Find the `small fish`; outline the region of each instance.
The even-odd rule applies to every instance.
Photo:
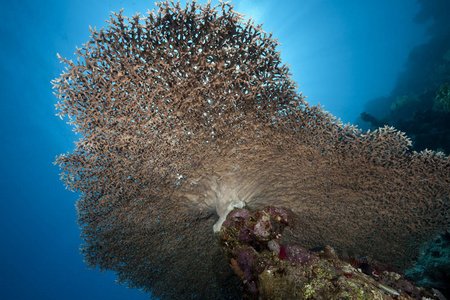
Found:
[[[384,290],[394,295],[398,295],[396,296],[400,295],[396,290],[390,287],[380,284],[378,284],[379,287]]]

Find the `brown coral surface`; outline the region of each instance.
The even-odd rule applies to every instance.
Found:
[[[59,156],[57,162],[63,170],[62,177],[68,187],[81,193],[77,206],[84,244],[82,251],[89,266],[117,272],[120,282],[149,291],[160,298],[239,298],[240,279],[234,275],[220,251],[212,229],[219,216],[225,216],[230,207],[245,203],[251,210],[271,205],[290,208],[299,216],[297,228],[286,235],[307,246],[329,244],[339,250],[368,255],[381,261],[401,267],[411,265],[422,243],[449,226],[450,167],[448,157],[433,152],[409,153],[409,139],[393,128],[385,127],[373,132],[362,133],[352,126],[344,125],[319,107],[309,105],[299,93],[287,66],[281,63],[276,40],[251,23],[244,23],[226,2],[215,7],[190,3],[185,7],[169,2],[159,4],[159,10],[144,16],[137,15],[129,19],[119,13],[112,16],[106,29],[92,30],[92,37],[78,52],[78,62],[61,59],[68,67],[53,84],[61,101],[57,104],[60,117],[68,116],[76,131],[82,135],[74,152]]]

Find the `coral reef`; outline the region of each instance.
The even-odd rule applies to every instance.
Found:
[[[361,113],[361,119],[366,122],[370,123],[372,128],[376,128],[384,124],[390,124],[403,131],[407,132],[412,142],[412,149],[415,151],[419,151],[429,149],[439,152],[450,153],[450,112],[439,110],[430,109],[418,110],[414,105],[408,107],[415,111],[412,113],[407,110],[397,110],[396,113],[392,112],[390,116],[398,116],[402,114],[406,117],[404,118],[394,119],[386,118],[379,120],[373,116],[365,112]]]
[[[445,299],[438,290],[427,290],[417,286],[403,275],[374,263],[360,263],[355,266],[338,256],[333,248],[327,246],[309,250],[297,243],[289,244],[283,244],[280,240],[285,227],[293,225],[292,215],[285,209],[269,207],[251,213],[245,209],[235,209],[228,216],[221,230],[217,235],[227,258],[234,271],[243,280],[243,299],[395,299]]]
[[[190,2],[183,8],[179,3],[162,2],[157,11],[128,18],[119,13],[113,14],[106,29],[92,30],[92,38],[77,51],[78,59],[74,62],[61,58],[67,68],[53,84],[60,101],[57,106],[59,117],[67,117],[80,137],[73,152],[59,156],[56,160],[62,170],[62,179],[70,189],[80,192],[77,208],[83,241],[81,250],[89,267],[115,271],[121,284],[148,291],[158,298],[240,299],[240,281],[222,255],[213,230],[219,230],[229,211],[243,205],[255,210],[271,205],[289,208],[296,216],[297,224],[284,230],[285,244],[299,243],[306,248],[327,244],[342,251],[360,253],[401,268],[410,266],[418,256],[420,247],[449,226],[450,162],[441,152],[410,153],[410,139],[392,127],[383,127],[371,132],[362,132],[353,126],[345,125],[320,107],[309,105],[298,91],[288,67],[281,62],[277,41],[251,22],[246,22],[229,4],[221,2],[217,7]],[[296,246],[279,247],[279,255],[301,261],[310,259]],[[270,242],[273,230],[261,224],[255,229]],[[239,256],[252,259],[251,249],[243,249]],[[291,217],[280,212],[279,219],[290,221]],[[241,269],[240,276],[249,276],[249,270]]]
[[[404,273],[415,281],[415,282],[421,286],[429,288],[435,287],[441,290],[448,298],[450,295],[450,232],[448,231],[439,236],[434,240],[428,243],[423,247],[421,255],[415,264],[414,268],[408,270]]]
[[[406,133],[412,139],[412,149],[416,151],[422,151],[426,149],[445,152],[448,156],[450,152],[450,95],[449,91],[450,71],[450,2],[443,0],[418,0],[421,8],[416,16],[415,21],[426,24],[428,28],[429,39],[423,44],[417,46],[411,50],[404,67],[404,71],[399,73],[396,83],[390,95],[370,100],[366,105],[365,111],[361,114],[362,126],[372,129],[387,125],[392,126]]]
[[[435,100],[438,106],[439,106],[446,112],[450,112],[450,85],[449,83],[445,83],[441,85],[437,94]]]

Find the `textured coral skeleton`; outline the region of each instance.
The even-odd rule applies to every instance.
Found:
[[[287,66],[282,64],[275,39],[250,21],[246,22],[229,4],[221,2],[218,6],[166,2],[158,4],[159,10],[128,18],[119,13],[113,14],[106,29],[92,30],[92,38],[76,52],[79,59],[75,62],[60,58],[68,67],[53,83],[60,101],[57,106],[59,117],[68,116],[76,131],[82,136],[73,153],[59,156],[56,161],[63,171],[62,178],[70,189],[81,192],[76,206],[83,239],[82,252],[89,267],[116,271],[121,283],[148,291],[161,298],[239,298],[240,280],[228,265],[215,238],[212,226],[236,205],[256,209],[271,205],[291,209],[298,217],[297,228],[284,235],[283,239],[297,241],[308,247],[328,244],[341,251],[367,255],[399,267],[410,266],[423,243],[449,227],[450,166],[448,157],[432,151],[413,153],[409,151],[410,141],[404,134],[388,126],[365,134],[352,126],[344,124],[318,106],[310,106],[298,91]]]

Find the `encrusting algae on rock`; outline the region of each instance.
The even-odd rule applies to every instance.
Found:
[[[227,217],[217,235],[233,270],[243,281],[243,299],[399,299],[445,299],[437,290],[430,291],[417,286],[403,275],[374,262],[373,266],[369,263],[365,262],[355,266],[355,262],[339,256],[332,247],[326,246],[308,250],[298,243],[283,244],[280,240],[283,230],[287,227],[295,226],[295,218],[293,213],[288,210],[271,206],[255,212],[251,212],[244,208],[240,209],[234,209]]]

